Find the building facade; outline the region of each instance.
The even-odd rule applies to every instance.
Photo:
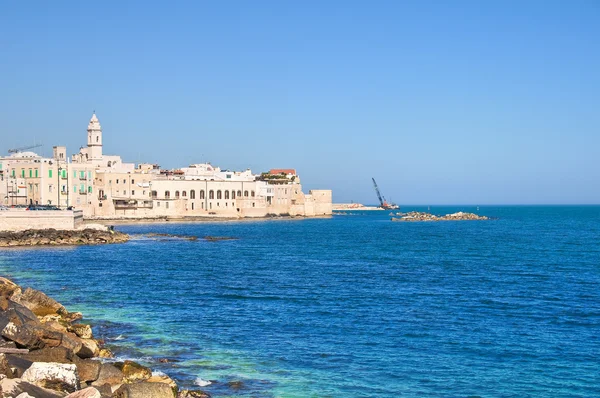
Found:
[[[103,131],[95,113],[90,120],[87,130],[87,146],[82,148],[68,160],[65,147],[60,146],[53,147],[53,158],[43,158],[32,152],[20,152],[0,159],[0,197],[4,205],[29,204],[55,204],[62,208],[72,207],[82,210],[85,218],[94,219],[170,217],[174,218],[197,217],[224,217],[229,218],[262,217],[281,215],[300,216],[315,216],[330,215],[332,207],[332,190],[311,190],[308,195],[303,193],[299,177],[294,169],[274,169],[256,176],[251,170],[239,171],[222,170],[208,163],[194,164],[175,170],[162,170],[158,165],[124,163],[120,156],[103,155]]]

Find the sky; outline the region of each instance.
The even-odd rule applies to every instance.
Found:
[[[104,131],[104,153],[121,155],[125,161],[157,163],[169,169],[207,161],[224,169],[263,171],[273,168],[296,168],[306,189],[333,189],[334,202],[377,203],[371,180],[374,176],[386,198],[401,204],[600,204],[600,1],[336,1],[239,1],[208,2],[60,1],[0,1],[0,154],[11,148],[43,143],[36,151],[51,156],[52,145],[65,145],[71,155],[86,143],[86,126],[95,109]]]

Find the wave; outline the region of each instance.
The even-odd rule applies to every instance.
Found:
[[[195,380],[194,384],[195,384],[201,387],[204,387],[212,384],[212,382],[207,380],[202,379],[201,377],[197,377]]]

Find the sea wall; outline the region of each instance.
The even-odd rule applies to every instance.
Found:
[[[116,362],[110,360],[112,353],[98,340],[94,339],[91,326],[82,322],[82,313],[70,312],[62,305],[42,292],[30,288],[24,289],[8,279],[0,277],[0,391],[3,398],[27,397],[44,398],[204,398],[210,396],[202,391],[180,391],[176,383],[166,375],[153,375],[152,370],[133,361]]]
[[[23,209],[10,209],[0,211],[0,231],[21,231],[31,229],[44,229],[73,230],[79,228],[83,223],[83,214],[82,210],[54,210],[30,211]]]

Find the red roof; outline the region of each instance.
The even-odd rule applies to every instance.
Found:
[[[296,170],[294,169],[271,169],[269,172],[269,174],[275,175],[279,174],[283,174],[287,175],[289,174],[296,175]]]

